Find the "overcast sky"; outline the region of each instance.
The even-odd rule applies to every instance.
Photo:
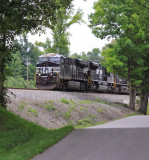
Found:
[[[88,20],[88,13],[89,15],[92,11],[93,13],[93,3],[98,0],[89,0],[85,1],[81,0],[74,0],[74,3],[75,9],[79,9],[78,8],[82,9],[84,13],[83,20],[86,21],[87,24],[73,24],[69,30],[70,34],[71,32],[70,43],[71,43],[70,48],[71,54],[73,53],[77,53],[79,54],[84,51],[86,52],[90,51],[94,48],[100,48],[100,51],[106,43],[110,43],[105,40],[101,40],[93,35],[91,29],[86,25],[89,23]],[[30,42],[34,43],[36,40],[39,41],[45,42],[46,38],[47,37],[51,37],[50,35],[50,31],[47,31],[47,33],[40,36],[36,35],[32,36],[29,34],[29,38],[28,36]]]

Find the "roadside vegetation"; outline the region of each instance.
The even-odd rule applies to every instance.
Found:
[[[149,115],[149,102],[148,104],[147,111],[147,115]]]
[[[25,120],[4,109],[0,108],[0,160],[27,160],[42,152],[51,146],[59,141],[74,129],[80,129],[97,125],[100,125],[109,122],[109,120],[105,120],[97,121],[99,114],[103,115],[105,111],[102,107],[102,103],[104,106],[107,102],[98,99],[91,101],[92,100],[79,101],[77,102],[72,100],[68,100],[64,98],[59,100],[59,103],[66,106],[67,110],[61,113],[56,106],[56,101],[46,101],[42,104],[38,102],[34,104],[38,107],[53,113],[54,113],[57,119],[61,116],[67,121],[69,125],[61,128],[52,130],[50,129],[44,128],[33,123]],[[39,111],[30,107],[25,101],[20,101],[17,109],[21,112],[27,111],[28,114],[32,114],[33,117],[38,118]],[[95,107],[96,114],[91,112],[87,106],[88,104],[91,109],[93,104],[97,104],[98,107]],[[73,115],[76,111],[81,115],[80,119],[74,121]],[[139,114],[137,113],[131,113],[124,116],[126,117]],[[113,105],[111,104],[110,109]],[[98,104],[100,100],[100,105]],[[148,107],[149,109],[149,104]],[[115,120],[117,119],[112,119]]]
[[[45,127],[52,128],[59,128],[66,125],[71,125],[75,127],[83,128],[85,127],[97,125],[103,122],[107,122],[124,117],[126,116],[139,114],[139,112],[130,110],[127,104],[123,104],[119,103],[109,102],[99,98],[96,98],[87,100],[77,101],[69,99],[63,98],[62,98],[58,100],[47,100],[43,102],[31,102],[29,103],[24,101],[20,101],[18,104],[17,109],[18,109],[17,113],[21,116]],[[49,119],[47,123],[46,121],[47,117],[52,117],[52,118],[55,123],[53,127],[53,122]],[[42,119],[39,117],[43,117]]]
[[[38,154],[42,152],[46,149],[59,141],[65,136],[73,130],[73,126],[68,126],[58,129],[52,130],[44,128],[35,124],[31,122],[29,122],[9,112],[4,109],[0,108],[0,160],[27,160]]]
[[[13,77],[9,77],[5,82],[5,87],[14,88],[27,88],[27,80],[26,80],[23,78],[19,76],[15,78]],[[36,81],[30,80],[28,82],[28,88],[35,89],[36,89],[35,82]]]

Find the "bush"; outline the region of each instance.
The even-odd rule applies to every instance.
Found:
[[[27,88],[27,80],[25,80],[21,77],[15,77],[17,78],[12,77],[8,77],[6,81],[5,82],[5,87],[20,88]],[[33,89],[37,88],[35,86],[35,82],[33,80],[29,80],[31,81],[28,81],[28,87]]]

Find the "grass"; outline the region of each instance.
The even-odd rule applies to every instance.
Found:
[[[65,112],[64,111],[63,116],[68,122],[69,120],[70,116],[71,118],[71,113],[75,108],[75,106],[71,105],[73,106],[69,105],[68,108],[67,112]]]
[[[43,128],[31,122],[29,122],[17,116],[12,113],[0,108],[0,160],[27,160],[38,154],[42,152],[49,147],[56,143],[73,130],[73,126],[67,126],[60,129],[58,129],[52,130]]]
[[[77,121],[77,125],[82,125],[83,126],[88,124],[92,124],[92,123],[91,119],[90,119],[86,117],[82,119]]]
[[[20,111],[24,110],[25,106],[26,108],[26,102],[24,101],[20,101],[19,105],[18,106],[18,110],[22,110]]]
[[[88,119],[85,118],[83,119],[78,121],[77,125],[74,126],[75,129],[81,129],[85,128],[99,125],[107,123],[107,121],[102,121],[98,123],[94,123],[90,120],[87,118]]]
[[[99,106],[99,108],[97,108],[97,112],[102,113],[103,113],[103,109]]]
[[[95,102],[104,104],[108,104],[109,103],[97,97],[95,97],[94,100]]]
[[[64,99],[66,98],[63,98],[59,100],[61,101],[61,102],[65,104],[69,104],[70,103],[69,100]]]
[[[124,107],[128,108],[128,104],[123,104]]]
[[[104,121],[97,123],[94,122],[93,119],[96,118],[96,115],[90,114],[86,117],[77,121],[77,125],[73,126],[75,127],[70,126],[62,127],[64,128],[52,130],[43,128],[31,122],[29,122],[1,108],[0,109],[0,160],[27,160],[42,152],[60,140],[75,128],[76,129],[80,129],[93,126],[100,125],[108,122]],[[68,109],[64,116],[68,121],[71,116],[72,109],[73,111],[77,105],[76,101],[71,100],[67,100],[63,98],[61,100],[62,103],[68,104]],[[54,111],[58,118],[59,114],[54,105],[54,101],[47,101],[42,107],[46,108],[47,110]],[[38,116],[38,111],[32,109],[32,108],[28,107],[24,101],[21,101],[18,109],[22,110],[26,107],[28,112],[36,116]],[[94,101],[86,100],[85,101],[81,101],[82,104],[91,103]],[[99,106],[97,109],[97,112],[102,113],[103,109]],[[87,112],[89,108],[80,107],[79,110],[83,110]],[[133,113],[133,114],[126,115],[125,117],[137,115],[137,113]],[[94,100],[101,103],[102,101],[103,100],[98,99]],[[149,114],[149,103],[148,105],[148,109],[147,114]],[[40,106],[40,104],[35,104]]]
[[[43,108],[44,108],[50,111],[55,111],[56,109],[54,103],[54,101],[50,100],[48,101],[47,101],[43,104],[39,106]]]
[[[63,117],[68,121],[71,116],[71,111],[70,110],[67,112],[63,113]]]
[[[77,123],[78,124],[73,127],[76,129],[81,129],[89,127],[91,127],[104,124],[109,122],[105,121],[102,121],[98,123],[93,122],[92,119],[86,117],[83,119],[78,121]],[[121,118],[112,120],[113,121],[128,117],[132,116],[139,115],[138,113],[131,113],[133,114],[129,114]],[[149,109],[149,104],[148,107]]]
[[[84,107],[80,107],[79,111],[80,109],[80,111],[84,110]]]
[[[82,100],[84,101],[79,101],[79,103],[84,104],[89,104],[94,102],[90,100]]]
[[[32,107],[27,107],[27,111],[31,113],[32,114],[37,117],[38,115],[38,111],[34,109],[30,108]]]
[[[147,115],[149,115],[149,102],[148,104],[147,111]]]

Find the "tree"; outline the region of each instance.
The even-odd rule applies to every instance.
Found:
[[[45,54],[52,53],[53,53],[52,44],[52,43],[49,38],[46,38],[45,44],[44,42],[40,42],[36,41],[35,44],[35,46],[39,51],[41,46],[42,47],[44,51],[43,50],[42,54],[47,53]]]
[[[4,82],[6,78],[7,72],[6,66],[7,62],[11,60],[11,55],[13,47],[12,42],[15,36],[19,35],[23,32],[42,30],[44,25],[45,26],[49,25],[49,23],[52,22],[56,21],[55,13],[56,13],[58,9],[62,6],[68,6],[70,5],[72,0],[65,0],[61,1],[57,0],[45,0],[41,2],[41,0],[32,0],[28,1],[26,0],[22,1],[18,0],[1,0],[0,7],[0,67],[0,73],[1,71],[0,80],[0,105],[4,107],[6,102],[6,90],[4,87]]]
[[[17,52],[12,54],[12,59],[14,60],[9,63],[8,64],[8,68],[9,68],[11,72],[11,76],[15,77],[16,78],[22,74],[22,64],[23,62],[20,58],[20,53],[18,50]]]
[[[68,56],[70,52],[69,48],[70,44],[69,38],[70,34],[68,31],[68,30],[72,24],[79,23],[83,22],[82,17],[83,14],[81,10],[77,10],[77,11],[75,14],[72,6],[71,9],[68,10],[67,8],[63,7],[61,8],[60,8],[56,15],[57,19],[57,21],[56,25],[54,25],[52,29],[53,41],[53,47],[54,53],[59,53],[65,56]]]
[[[73,54],[69,57],[76,59],[81,59],[81,55],[79,55],[76,53]]]
[[[100,51],[99,48],[93,48],[95,49],[91,49],[93,50],[86,53],[84,51],[79,55],[76,53],[73,54],[72,53],[71,58],[76,58],[84,60],[89,60],[97,62],[99,62],[100,58],[99,53],[100,55]]]
[[[17,45],[19,46],[20,57],[21,59],[26,58],[28,57],[31,61],[31,64],[35,66],[36,66],[36,65],[39,55],[41,55],[41,53],[37,50],[35,49],[34,45],[30,42],[28,42],[28,39],[26,35],[22,36],[24,37],[20,37],[20,38]]]
[[[111,38],[115,38],[117,43],[103,51],[102,55],[105,56],[105,64],[109,71],[112,71],[128,79],[130,84],[130,105],[129,103],[130,108],[134,109],[135,105],[136,90],[136,86],[139,86],[143,91],[142,84],[146,83],[145,88],[148,96],[148,86],[149,82],[146,80],[147,76],[146,77],[146,72],[148,72],[148,64],[144,62],[148,59],[147,51],[149,46],[146,42],[148,41],[148,25],[149,21],[145,21],[148,19],[146,10],[142,10],[141,6],[133,0],[129,1],[125,1],[121,0],[119,1],[113,0],[112,2],[109,0],[102,0],[97,2],[94,6],[95,12],[90,15],[90,26],[94,34],[98,37],[103,39],[106,38],[110,39]],[[141,1],[142,4],[145,1]],[[147,105],[144,106],[147,107]]]
[[[94,48],[93,50],[88,52],[87,55],[89,58],[89,60],[93,60],[94,61],[99,62],[100,57],[99,56],[100,52],[99,48]]]
[[[79,23],[83,22],[82,17],[83,14],[81,10],[79,10],[75,13],[74,14],[74,10],[72,5],[69,9],[65,7],[63,7],[59,8],[56,14],[55,13],[56,18],[56,22],[52,23],[50,28],[52,32],[53,39],[52,41],[48,38],[47,38],[45,43],[41,42],[36,42],[35,45],[39,47],[43,47],[45,53],[50,53],[48,52],[63,54],[61,55],[68,56],[70,52],[69,48],[70,44],[69,38],[70,34],[68,31],[68,30],[72,24]]]

